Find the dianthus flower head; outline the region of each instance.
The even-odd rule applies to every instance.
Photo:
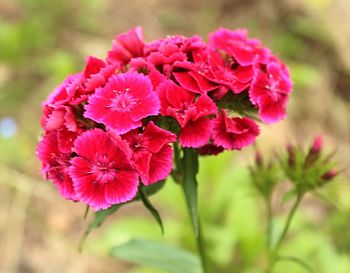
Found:
[[[42,170],[47,179],[51,179],[64,198],[85,203],[96,210],[105,209],[113,205],[133,200],[137,194],[141,182],[145,187],[165,179],[173,170],[173,142],[181,150],[176,150],[175,157],[180,157],[182,148],[194,148],[199,155],[215,155],[226,150],[238,150],[253,143],[259,133],[259,127],[250,117],[258,113],[261,121],[272,124],[286,116],[286,107],[292,84],[287,67],[256,39],[250,39],[246,30],[242,29],[233,31],[221,28],[210,34],[208,43],[203,42],[200,36],[187,37],[179,35],[173,35],[147,43],[143,41],[142,27],[136,27],[116,36],[106,58],[102,59],[90,56],[81,72],[69,76],[51,93],[43,104],[41,123],[44,133],[37,149],[38,156],[42,163]],[[320,145],[318,140],[313,149],[317,151]]]
[[[148,77],[134,72],[127,72],[123,74],[112,75],[105,87],[97,89],[95,94],[90,97],[88,103],[85,107],[86,111],[84,116],[115,130],[119,135],[141,126],[141,121],[142,119],[151,115],[157,115],[159,112],[160,104],[157,96]]]
[[[75,191],[79,200],[89,205],[95,210],[105,209],[115,204],[129,201],[135,197],[138,189],[139,180],[138,175],[131,162],[131,155],[126,143],[120,139],[105,132],[100,129],[94,129],[85,132],[78,137],[74,144],[74,152],[78,155],[71,159],[71,165],[69,172],[72,178]]]

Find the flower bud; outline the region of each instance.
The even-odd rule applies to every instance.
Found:
[[[334,169],[332,169],[324,173],[321,177],[322,180],[327,181],[331,180],[332,179],[338,175],[338,172]]]
[[[305,160],[305,167],[308,167],[314,164],[319,157],[323,146],[323,137],[320,135],[314,138],[313,144],[309,151],[307,156]]]
[[[313,144],[310,150],[310,153],[314,154],[318,154],[320,153],[323,146],[323,137],[320,135],[319,135],[315,137]]]

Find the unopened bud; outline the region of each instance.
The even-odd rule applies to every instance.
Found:
[[[314,164],[319,157],[323,146],[323,137],[321,136],[316,136],[314,139],[312,147],[311,147],[305,160],[305,167],[308,167]]]
[[[322,180],[327,181],[331,180],[332,179],[338,175],[338,172],[334,169],[332,169],[324,173],[321,177]]]
[[[323,137],[321,135],[314,137],[314,141],[312,146],[310,150],[310,153],[317,154],[319,154],[320,153],[323,146]]]

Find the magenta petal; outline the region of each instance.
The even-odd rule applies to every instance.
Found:
[[[61,129],[64,125],[64,121],[65,111],[64,109],[56,109],[52,111],[52,112],[48,117],[46,121],[46,127],[45,129],[49,131],[53,131]]]
[[[153,153],[157,153],[162,147],[170,142],[175,142],[176,140],[176,135],[172,133],[157,126],[151,121],[152,122],[149,122],[145,129],[141,139],[141,145],[148,150]]]
[[[181,130],[179,140],[180,140],[180,144],[184,147],[188,147],[197,148],[202,146],[208,143],[210,136],[211,132],[212,124],[210,120],[204,117],[200,118],[195,121],[190,122]]]
[[[185,105],[190,105],[188,104],[192,103],[195,98],[195,94],[192,93],[176,85],[171,81],[167,81],[167,85],[165,86],[166,90],[166,98],[170,105],[177,108],[181,108]]]
[[[192,92],[198,93],[202,93],[199,86],[198,85],[194,78],[190,75],[189,76],[189,72],[174,72],[173,74],[175,77],[180,86]]]
[[[132,119],[131,115],[129,113],[119,112],[109,112],[111,113],[107,113],[103,120],[104,123],[109,125],[109,127],[114,129],[118,134],[122,134],[126,133],[131,130],[137,128],[141,126],[141,121],[139,120],[136,121]]]
[[[158,98],[153,88],[150,80],[147,76],[133,72],[128,72],[111,76],[107,84],[102,88],[97,89],[96,93],[90,96],[88,103],[85,107],[86,111],[84,116],[97,122],[102,123],[108,127],[112,128],[121,135],[141,125],[141,120],[151,115],[156,115],[159,113],[160,103]]]
[[[231,150],[238,150],[244,147],[251,145],[259,134],[259,128],[257,124],[252,120],[248,118],[228,118],[224,110],[213,122],[213,126],[212,135],[213,143],[217,146],[221,146],[226,149]]]
[[[153,154],[151,160],[150,164],[149,179],[149,184],[155,183],[166,178],[170,173],[173,167],[173,150],[171,146],[170,145],[166,145],[157,153]]]
[[[149,182],[150,161],[152,155],[149,151],[145,150],[139,150],[134,152],[133,158],[136,170],[137,170],[141,178],[143,184],[147,185]]]
[[[54,184],[56,185],[59,192],[62,197],[68,200],[78,200],[76,193],[74,189],[72,180],[71,179],[68,174],[67,172],[63,177],[62,175],[60,176],[64,178],[62,179],[53,179]]]
[[[142,99],[142,107],[140,107],[134,108],[130,115],[134,121],[136,121],[140,120],[145,117],[153,115],[158,115],[159,113],[160,107],[160,103],[159,99],[154,92],[148,96]]]
[[[138,188],[139,181],[138,176],[136,172],[124,171],[117,171],[116,178],[113,182],[106,184],[105,189],[105,195],[106,201],[110,204],[116,204],[126,202],[132,200],[135,196],[137,192]]]
[[[70,174],[73,179],[73,185],[76,192],[77,196],[80,201],[85,203],[92,207],[94,210],[107,209],[110,205],[105,198],[105,184],[100,184],[95,181],[95,177],[90,173],[90,163],[88,160],[78,157],[71,160],[72,165],[70,169]]]
[[[213,115],[217,114],[217,107],[211,98],[206,95],[201,95],[194,104],[196,107],[198,112],[196,118],[205,117],[203,116]]]
[[[213,83],[204,77],[203,74],[196,71],[190,71],[189,73],[193,78],[195,80],[199,87],[200,93],[205,94],[210,91],[214,90],[214,89],[218,88],[218,85]]]

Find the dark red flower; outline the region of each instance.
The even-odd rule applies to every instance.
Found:
[[[135,167],[139,174],[144,185],[148,185],[159,181],[166,178],[172,170],[173,164],[173,151],[170,143],[176,141],[176,135],[158,127],[151,121],[147,125],[141,134],[138,129],[136,129],[122,136],[122,138],[128,141],[133,152],[133,160],[135,164]]]
[[[180,125],[181,129],[179,140],[183,147],[192,147],[196,148],[205,145],[208,141],[210,137],[211,127],[211,121],[208,117],[217,113],[217,108],[213,101],[206,95],[197,95],[182,88],[176,85],[171,81],[167,81],[158,86],[157,90],[161,103],[161,114],[164,116],[170,116],[176,119]]]
[[[252,120],[248,118],[232,117],[233,118],[228,117],[224,109],[221,114],[213,121],[212,137],[214,145],[221,146],[226,149],[231,150],[239,150],[244,147],[251,145],[259,134],[259,128],[257,124]]]
[[[72,181],[69,175],[69,169],[70,165],[69,161],[71,156],[70,152],[63,153],[59,148],[59,141],[55,132],[51,132],[43,136],[37,147],[37,157],[41,160],[42,164],[42,171],[46,178],[47,179],[51,179],[58,189],[59,193],[66,199],[71,200],[77,200],[77,196],[73,187]]]
[[[85,107],[86,111],[84,116],[97,122],[105,124],[106,126],[115,130],[119,135],[141,126],[141,121],[142,119],[151,115],[157,115],[159,112],[160,105],[158,97],[153,89],[149,78],[141,74],[134,72],[127,72],[123,74],[113,75],[108,82],[103,88],[98,88],[94,94],[89,99],[88,103]]]
[[[95,210],[105,209],[115,204],[132,200],[136,195],[138,188],[139,180],[137,172],[133,167],[130,159],[131,153],[127,149],[127,144],[122,140],[105,132],[100,129],[94,129],[85,132],[78,137],[74,144],[74,152],[78,155],[71,160],[71,165],[69,172],[72,178],[75,191],[80,201],[84,202],[90,206]]]
[[[207,144],[203,146],[198,148],[197,150],[199,154],[204,156],[205,155],[217,155],[225,150],[224,149],[224,148],[220,146],[217,146],[213,144]]]

